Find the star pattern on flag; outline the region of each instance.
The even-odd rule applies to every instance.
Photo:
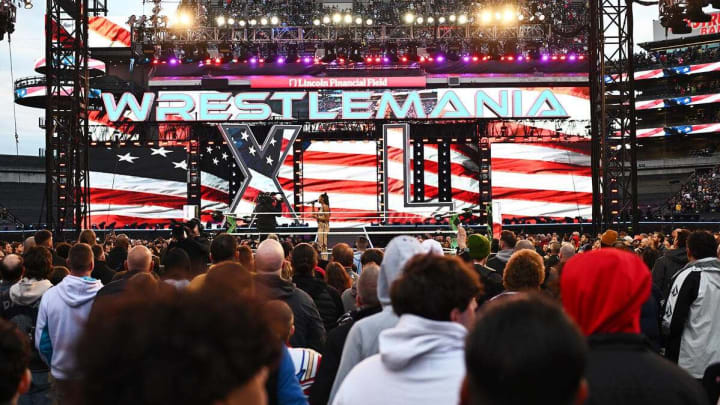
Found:
[[[255,148],[251,146],[250,148],[249,146],[249,151],[250,155],[251,155],[255,156],[256,152]]]
[[[131,164],[135,162],[133,161],[140,158],[138,157],[133,157],[130,152],[128,152],[123,155],[117,154],[117,156],[119,159],[118,163],[119,162],[123,162],[123,161],[127,162]]]
[[[168,154],[173,152],[170,150],[168,150],[163,147],[159,147],[161,148],[151,148],[152,151],[151,156],[158,155],[162,156],[163,157],[167,157]]]
[[[266,157],[266,161],[268,165],[272,165],[273,163],[272,157],[268,156]]]
[[[183,160],[179,162],[172,162],[172,163],[174,166],[174,168],[179,169],[187,170],[187,161],[185,160]]]

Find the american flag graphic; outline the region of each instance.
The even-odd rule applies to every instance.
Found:
[[[116,227],[134,223],[160,224],[183,219],[183,207],[187,202],[187,153],[185,148],[176,146],[134,147],[93,147],[90,152],[90,200],[91,220],[93,224],[104,223],[108,226],[114,223]]]

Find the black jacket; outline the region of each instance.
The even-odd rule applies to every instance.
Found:
[[[186,251],[191,260],[192,270],[197,274],[204,272],[206,266],[209,262],[210,242],[205,238],[201,236],[196,236],[198,237],[187,238],[171,242],[168,247],[168,251],[174,248],[179,248]]]
[[[652,275],[653,283],[659,287],[661,291],[663,299],[662,305],[668,296],[673,280],[673,276],[688,263],[687,251],[686,248],[681,248],[675,249],[666,250],[663,256],[657,259],[652,270]]]
[[[651,350],[644,336],[636,334],[599,334],[588,337],[590,350],[586,375],[589,385],[589,397],[585,405],[708,405],[708,399],[700,384],[684,371]]]
[[[483,286],[483,294],[476,298],[478,305],[481,305],[504,291],[503,278],[497,271],[489,267],[478,264],[474,264],[473,267],[477,273]]]
[[[107,265],[114,271],[118,271],[122,270],[124,266],[124,262],[126,261],[128,252],[127,249],[124,249],[116,245],[108,254],[106,260]]]
[[[284,301],[289,305],[294,315],[295,333],[290,339],[290,345],[294,347],[305,348],[311,348],[317,351],[321,352],[324,345],[326,335],[322,320],[319,314],[316,306],[311,297],[305,292],[297,288],[291,283],[282,279],[278,275],[259,274],[255,277],[256,287],[259,295],[268,299],[276,299]]]
[[[325,331],[328,332],[336,327],[338,319],[343,315],[344,311],[341,298],[338,292],[327,284],[326,282],[310,275],[294,275],[293,280],[296,287],[304,291],[310,295],[315,303],[318,311],[323,321]]]
[[[52,256],[52,265],[55,266],[62,266],[66,267],[68,266],[67,261],[66,259],[60,256],[53,250],[51,250]]]
[[[92,272],[91,277],[100,280],[104,284],[102,285],[107,285],[111,283],[116,272],[109,267],[106,262],[102,261],[96,261]]]
[[[323,353],[321,362],[309,395],[309,401],[310,405],[327,405],[331,391],[340,363],[345,342],[350,331],[355,322],[366,317],[376,314],[382,310],[382,306],[375,306],[352,311],[351,310],[349,319],[338,326],[329,333],[327,339]]]

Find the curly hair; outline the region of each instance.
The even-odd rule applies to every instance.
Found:
[[[25,277],[32,279],[40,280],[47,279],[52,269],[52,255],[49,249],[41,246],[36,246],[29,249],[24,255]]]
[[[543,259],[537,252],[527,249],[523,249],[514,253],[508,261],[503,274],[503,284],[506,290],[515,291],[539,289],[543,282],[545,277],[545,272]]]
[[[216,294],[204,289],[195,293],[160,294],[149,298],[130,294],[124,295],[93,310],[77,346],[82,348],[82,356],[78,356],[78,372],[82,379],[80,386],[84,403],[93,404],[118,405],[122,404],[151,405],[162,403],[181,405],[211,405],[226,398],[230,393],[246,384],[266,367],[272,367],[279,361],[282,345],[265,322],[259,302],[251,298],[228,294]]]
[[[429,254],[414,256],[405,266],[402,275],[392,283],[390,293],[393,309],[398,315],[411,314],[437,321],[449,321],[452,309],[466,310],[471,300],[481,293],[482,289],[477,273],[468,268],[466,264],[457,258]]]
[[[318,261],[317,257],[317,253],[313,247],[306,243],[301,243],[294,247],[291,253],[291,261],[293,273],[297,275],[305,275],[312,274]]]
[[[334,288],[341,293],[351,287],[352,287],[352,280],[343,266],[336,262],[332,262],[327,265],[326,269],[325,280],[329,286]]]
[[[0,403],[8,403],[13,399],[17,392],[18,386],[28,366],[30,357],[30,346],[27,337],[21,333],[13,323],[0,319]]]

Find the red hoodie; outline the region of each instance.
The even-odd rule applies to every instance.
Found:
[[[576,322],[586,336],[598,333],[640,333],[640,320],[641,308],[649,296],[651,289],[651,274],[644,262],[636,255],[619,249],[607,248],[573,256],[563,267],[560,283],[562,303],[566,311]]]

